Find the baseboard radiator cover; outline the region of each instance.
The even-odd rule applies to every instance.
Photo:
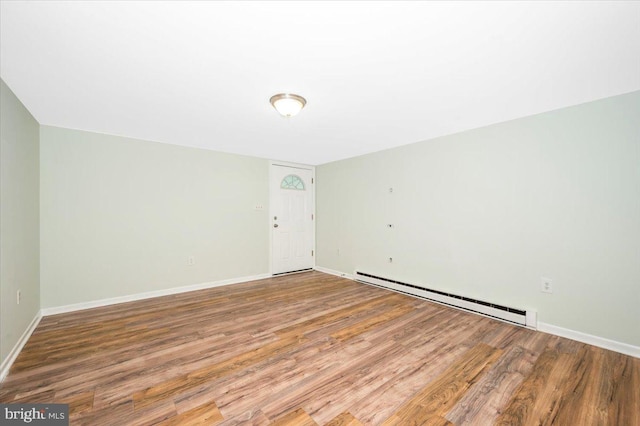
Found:
[[[534,329],[537,329],[537,313],[534,311],[528,311],[479,300],[426,288],[416,285],[378,276],[360,271],[356,271],[354,277],[356,281],[381,287],[453,307],[478,314],[502,320],[511,323]]]

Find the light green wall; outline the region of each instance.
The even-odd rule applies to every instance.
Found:
[[[268,273],[268,210],[254,211],[255,204],[268,205],[268,160],[60,128],[41,126],[41,272],[42,308],[54,307],[214,281]],[[196,263],[193,267],[187,264],[188,256],[194,256]]]
[[[640,346],[640,309],[640,91],[317,167],[317,265],[348,273],[359,269],[455,293],[537,311],[541,322]],[[40,127],[2,81],[1,279],[0,284],[0,354],[4,358],[41,307],[54,307],[226,279],[268,273],[268,164],[266,160],[52,127]],[[541,276],[553,278],[554,294],[540,293]],[[15,292],[21,288],[23,300],[17,309]],[[187,265],[188,256],[196,257],[196,265]],[[254,211],[255,204],[264,204],[266,210]]]
[[[317,265],[350,274],[356,269],[475,298],[536,310],[541,322],[634,345],[640,344],[640,127],[640,91],[628,94],[324,165],[317,168]],[[554,294],[540,293],[540,277],[553,278]]]
[[[4,82],[0,79],[0,250],[0,360],[3,362],[37,314],[40,307],[39,263],[39,125]],[[22,292],[21,301],[18,306],[16,297],[18,289]]]

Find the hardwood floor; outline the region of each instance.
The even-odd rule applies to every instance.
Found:
[[[458,425],[640,425],[640,359],[526,329],[325,274],[311,272],[43,318],[0,388],[0,402],[69,403],[71,425],[215,425]]]

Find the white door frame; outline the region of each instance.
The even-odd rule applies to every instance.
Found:
[[[269,165],[269,216],[268,220],[269,234],[269,274],[273,276],[273,236],[272,219],[274,216],[274,211],[271,196],[271,183],[273,166],[281,166],[311,170],[313,182],[311,186],[311,208],[313,216],[312,238],[313,261],[312,268],[315,269],[316,265],[316,231],[315,186],[316,182],[315,175],[315,166],[282,161],[270,160]]]

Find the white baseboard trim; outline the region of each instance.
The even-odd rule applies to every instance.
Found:
[[[262,279],[271,278],[272,274],[262,274],[257,275],[230,279],[172,288],[129,295],[67,305],[55,307],[42,308],[42,316],[46,316],[72,312],[99,307],[164,296],[194,291],[223,286],[258,280]]]
[[[572,330],[541,322],[538,322],[538,331],[539,331],[574,340],[627,355],[640,358],[640,347],[600,337]]]
[[[314,270],[325,273],[345,278],[347,279],[354,280],[354,278],[353,274],[344,273],[336,270],[331,269],[318,266],[314,266]]]
[[[36,328],[40,321],[42,317],[42,312],[43,311],[39,310],[12,350],[9,353],[0,366],[0,383],[5,379],[8,374],[11,367],[15,361],[21,351]]]

